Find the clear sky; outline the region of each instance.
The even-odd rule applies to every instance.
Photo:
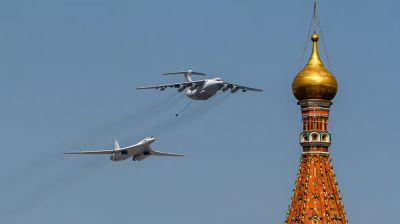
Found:
[[[0,135],[0,222],[9,224],[24,223],[150,223],[196,224],[283,223],[296,178],[301,150],[297,139],[301,130],[300,110],[291,91],[291,81],[298,71],[312,12],[312,0],[271,1],[207,0],[200,1],[58,0],[3,0],[0,4],[0,85],[1,116]],[[339,83],[339,90],[331,110],[330,128],[333,138],[331,148],[334,168],[349,222],[366,224],[393,223],[399,208],[400,184],[398,161],[400,154],[397,140],[399,136],[400,28],[399,2],[394,0],[376,1],[333,1],[321,0],[319,6],[320,18],[333,72]],[[161,77],[160,73],[191,69],[221,77],[225,80],[265,89],[262,93],[241,93],[220,95],[210,101],[193,104],[179,119],[174,116],[189,100],[172,89],[163,92],[135,90],[138,86],[179,81],[182,77]],[[155,149],[187,154],[182,158],[150,158],[141,162],[111,162],[107,156],[63,156],[63,151],[112,148],[114,139],[118,139],[121,145],[135,144],[141,137],[156,136]]]

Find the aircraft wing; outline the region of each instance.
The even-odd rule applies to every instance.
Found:
[[[151,155],[156,156],[185,156],[182,154],[178,154],[172,153],[162,152],[154,150],[151,149],[150,152]]]
[[[114,150],[99,150],[95,151],[88,151],[72,152],[66,152],[63,154],[113,154],[114,152]]]
[[[196,80],[198,81],[183,82],[179,83],[165,84],[155,86],[139,87],[138,86],[137,90],[148,89],[157,89],[164,90],[166,88],[179,88],[183,86],[186,88],[186,87],[190,87],[194,85],[200,86],[204,84],[205,80]]]
[[[242,90],[243,92],[248,91],[255,91],[262,92],[263,90],[255,88],[244,86],[236,84],[224,82],[225,85],[231,89],[236,88],[238,89],[236,90]]]

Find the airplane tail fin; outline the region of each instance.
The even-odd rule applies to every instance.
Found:
[[[114,141],[115,145],[115,148],[113,149],[117,150],[115,151],[120,150],[120,148],[119,144],[117,140]]]
[[[186,81],[191,82],[192,80],[191,76],[194,75],[199,75],[204,76],[207,74],[197,72],[190,70],[186,70],[188,71],[182,71],[178,72],[166,73],[162,75],[170,75],[183,74],[186,80]]]

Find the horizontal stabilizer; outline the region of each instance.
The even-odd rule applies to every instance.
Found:
[[[197,72],[190,70],[186,71],[182,71],[178,72],[165,73],[161,75],[169,75],[184,74],[199,75],[206,76],[206,74],[204,73]]]

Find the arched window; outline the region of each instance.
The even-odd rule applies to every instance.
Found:
[[[328,133],[324,133],[322,136],[322,141],[325,142],[329,142],[330,141],[329,134]]]
[[[320,141],[320,137],[319,133],[315,132],[311,133],[310,137],[310,141]]]
[[[300,138],[300,142],[307,142],[308,140],[308,138],[307,133],[302,133]]]

